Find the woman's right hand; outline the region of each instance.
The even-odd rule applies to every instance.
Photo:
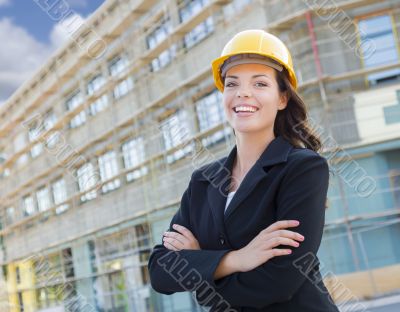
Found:
[[[239,272],[247,272],[261,265],[274,257],[288,255],[291,253],[291,249],[286,248],[282,249],[274,248],[281,245],[296,247],[300,246],[297,241],[303,241],[304,237],[298,233],[292,231],[286,230],[286,228],[297,227],[300,222],[293,220],[289,220],[287,221],[279,221],[274,223],[262,231],[247,245],[241,249],[233,251],[236,265]]]

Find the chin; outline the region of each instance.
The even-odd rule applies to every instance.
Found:
[[[254,127],[248,126],[242,126],[238,127],[234,127],[235,133],[244,133],[249,134],[251,133],[260,131],[260,129]]]

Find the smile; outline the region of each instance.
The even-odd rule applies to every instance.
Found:
[[[236,113],[254,113],[260,109],[257,108],[252,106],[248,106],[240,105],[242,106],[237,106],[233,108],[233,111]]]

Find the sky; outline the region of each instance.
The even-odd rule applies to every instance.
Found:
[[[105,0],[0,0],[0,41],[1,45],[0,52],[0,105],[10,97],[13,93],[22,83],[30,78],[45,62],[54,52],[58,48],[67,40],[72,32],[68,20],[74,20],[77,26],[81,25]],[[68,12],[68,14],[57,14],[53,11],[56,5],[63,5],[64,10],[60,12]]]

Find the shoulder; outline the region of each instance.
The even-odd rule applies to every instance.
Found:
[[[300,148],[294,147],[288,156],[287,161],[287,165],[288,169],[296,167],[296,168],[301,167],[318,167],[329,170],[328,162],[326,158],[320,154],[310,149],[306,148]]]
[[[291,151],[288,156],[288,162],[291,163],[296,163],[306,161],[315,160],[323,162],[327,162],[326,158],[320,154],[310,149],[306,148],[302,148],[294,147]]]
[[[225,169],[224,165],[227,158],[227,156],[222,157],[216,160],[203,165],[193,171],[191,179],[194,180],[203,181],[207,181],[213,178],[220,171]]]

